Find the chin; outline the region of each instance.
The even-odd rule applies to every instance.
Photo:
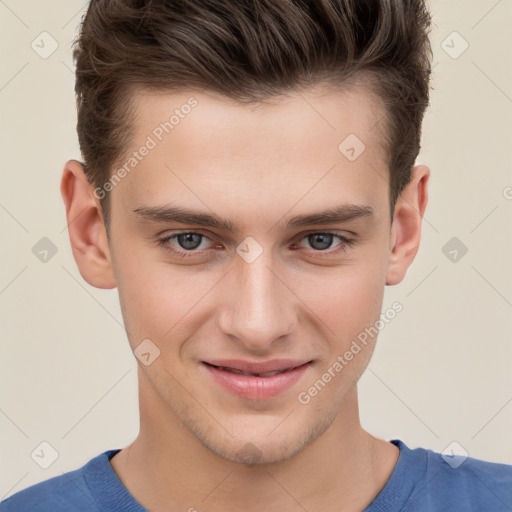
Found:
[[[269,435],[269,429],[267,428],[256,431],[252,427],[249,432],[240,433],[235,437],[231,437],[221,429],[211,429],[207,432],[193,432],[202,445],[219,457],[234,463],[251,466],[257,465],[274,464],[285,461],[294,457],[310,444],[314,442],[330,425],[330,420],[322,423],[316,423],[312,425],[302,425],[295,423],[294,430],[286,429],[281,426]]]
[[[222,443],[208,442],[208,440],[202,440],[203,445],[216,455],[230,462],[249,466],[271,464],[281,462],[290,458],[300,451],[300,448],[295,448],[288,442],[279,443],[259,440],[253,441],[242,441]]]

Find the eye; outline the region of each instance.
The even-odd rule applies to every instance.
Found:
[[[325,252],[329,255],[335,254],[341,251],[344,251],[355,244],[355,241],[339,234],[328,232],[316,232],[307,234],[303,239],[306,242],[312,247],[315,253],[320,252]],[[339,240],[339,243],[334,250],[327,251],[332,245],[335,240]]]
[[[196,232],[183,232],[167,236],[158,240],[158,245],[165,248],[169,252],[179,257],[193,257],[204,251],[198,250],[201,246],[203,239],[210,240],[205,234]],[[176,245],[170,242],[176,239]],[[206,249],[204,246],[202,249]]]
[[[203,235],[196,233],[182,233],[177,235],[172,238],[176,238],[177,241],[180,247],[187,250],[193,250],[198,248],[201,244],[202,239]]]
[[[334,240],[334,235],[330,233],[314,233],[316,234],[311,234],[306,237],[307,242],[316,250],[324,250],[329,248],[332,244]]]

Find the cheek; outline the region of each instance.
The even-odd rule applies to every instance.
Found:
[[[121,307],[125,324],[135,345],[142,339],[149,338],[161,343],[170,337],[177,336],[185,328],[187,316],[197,306],[199,302],[206,299],[208,291],[214,286],[215,280],[209,279],[208,272],[192,272],[190,268],[175,266],[166,263],[161,259],[153,261],[148,259],[147,255],[139,254],[133,252],[116,261],[116,278],[118,286]]]
[[[326,280],[322,288],[316,288],[316,292],[310,291],[309,297],[313,299],[311,308],[321,320],[318,324],[322,330],[325,343],[323,347],[325,356],[321,358],[316,377],[306,384],[297,398],[300,404],[314,403],[319,411],[331,411],[334,415],[338,411],[349,390],[355,385],[367,366],[374,350],[378,332],[374,328],[380,317],[384,292],[385,266],[376,258],[373,265],[369,265],[366,259],[364,264],[345,268],[332,280]]]
[[[375,322],[381,311],[385,285],[386,273],[386,253],[379,251],[378,247],[373,247],[366,255],[362,253],[357,259],[353,259],[346,265],[330,268],[321,274],[296,276],[294,291],[320,319],[326,328],[326,335],[329,339],[333,337],[346,341],[349,336],[357,335],[360,330]]]

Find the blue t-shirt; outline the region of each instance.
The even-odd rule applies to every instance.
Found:
[[[410,449],[401,440],[391,440],[400,450],[398,461],[387,483],[364,512],[471,512],[512,512],[512,465],[493,463],[467,457],[460,465],[446,461],[440,453],[421,448]],[[82,467],[31,486],[18,492],[0,503],[0,512],[149,512],[133,498],[114,472],[110,460],[120,449],[107,451],[93,458]]]

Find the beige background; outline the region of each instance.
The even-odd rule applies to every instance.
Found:
[[[375,435],[384,439],[401,438],[412,447],[422,446],[442,451],[455,440],[473,457],[512,464],[512,229],[512,168],[510,144],[512,137],[512,74],[510,61],[512,8],[511,0],[436,1],[431,2],[435,24],[432,36],[435,63],[431,107],[424,124],[423,148],[419,160],[431,168],[430,202],[427,210],[420,251],[403,284],[386,289],[383,311],[398,299],[405,308],[380,334],[376,352],[360,384],[362,424]],[[2,231],[0,278],[1,349],[0,366],[0,499],[34,483],[76,468],[105,449],[124,447],[138,432],[136,364],[125,337],[116,290],[97,290],[82,281],[70,249],[59,182],[64,161],[80,157],[75,133],[74,80],[70,46],[86,4],[76,0],[29,1],[25,0],[0,0],[0,66],[1,150],[0,224]],[[30,455],[45,440],[58,452],[58,457],[48,469],[42,469]],[[45,60],[30,45],[45,30],[60,46]],[[469,249],[458,262],[452,262],[441,249],[454,236]],[[57,253],[43,264],[31,250],[45,236],[56,246]],[[456,30],[470,46],[454,59],[444,49],[459,54],[463,43],[452,31]]]

